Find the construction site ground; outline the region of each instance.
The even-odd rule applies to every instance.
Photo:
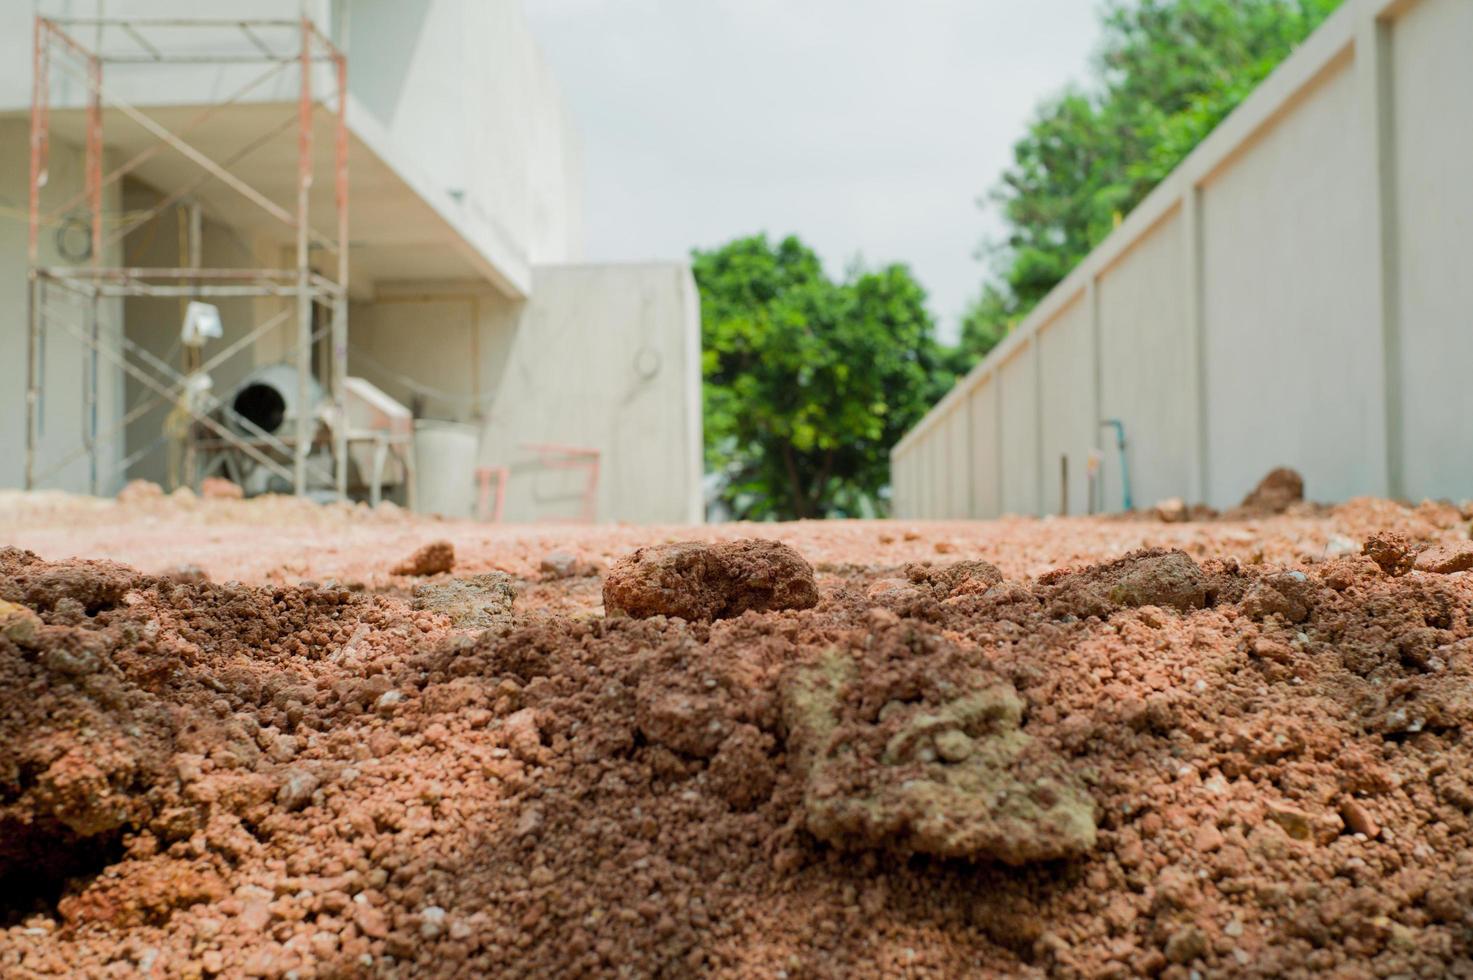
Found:
[[[851,521],[697,527],[497,526],[279,498],[246,500],[135,493],[120,502],[54,494],[0,495],[0,707],[0,976],[1091,976],[1473,976],[1473,552],[1467,511],[1374,500],[1194,522],[1134,516],[939,522]],[[814,568],[813,590],[788,555],[745,544],[673,552],[657,545],[781,540]],[[698,598],[689,619],[643,613]],[[994,782],[981,757],[1004,760],[1013,781]],[[635,616],[603,607],[611,573],[618,598]]]

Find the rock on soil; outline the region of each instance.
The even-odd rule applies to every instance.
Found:
[[[1092,799],[1064,759],[1020,730],[1023,704],[1012,685],[986,670],[980,670],[949,643],[908,626],[895,625],[853,651],[835,647],[789,671],[781,692],[789,756],[803,778],[805,826],[817,838],[844,849],[879,849],[971,860],[995,859],[1010,865],[1077,856],[1094,847],[1096,832]]]
[[[1291,468],[1279,467],[1269,472],[1243,500],[1237,509],[1240,516],[1284,513],[1294,504],[1304,500],[1304,482],[1302,476]]]
[[[604,607],[610,615],[622,614],[637,618],[661,615],[697,621],[734,617],[749,610],[761,612],[810,608],[819,601],[812,567],[793,548],[778,541],[757,538],[714,544],[688,542],[642,548],[617,562],[609,572],[603,587]]]
[[[1434,573],[1445,574],[1473,570],[1473,541],[1457,541],[1431,547],[1416,556],[1415,569]]]
[[[589,577],[597,574],[597,568],[593,563],[580,558],[568,551],[555,551],[543,556],[539,564],[539,569],[542,579],[546,581],[554,581],[570,578]]]
[[[455,563],[455,551],[452,542],[440,540],[424,545],[391,569],[391,574],[407,576],[429,576],[447,573],[453,570]]]
[[[416,586],[413,596],[413,608],[446,615],[454,628],[468,630],[484,630],[509,623],[517,589],[509,576],[500,571]]]
[[[1052,572],[1039,579],[1052,609],[1079,617],[1106,616],[1117,609],[1144,606],[1161,606],[1183,611],[1202,608],[1206,603],[1207,584],[1201,568],[1182,550],[1146,549],[1130,553],[1115,561],[1082,569],[1065,569]]]

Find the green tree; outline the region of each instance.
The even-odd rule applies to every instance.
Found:
[[[757,520],[883,514],[889,448],[954,381],[925,305],[925,294],[906,267],[896,264],[872,271],[856,266],[840,282],[829,279],[815,253],[791,235],[774,246],[765,235],[740,238],[712,251],[693,251],[693,271],[701,294],[706,462],[721,480],[721,499],[737,518]]]
[[[988,248],[996,277],[972,305],[964,322],[971,324],[976,345],[963,344],[970,356],[979,356],[1054,287],[1133,208],[1315,28],[1340,4],[1341,0],[1108,0],[1103,12],[1104,38],[1090,86],[1070,88],[1042,105],[1014,150],[1014,160],[989,198],[999,206],[1007,230],[1006,239]]]

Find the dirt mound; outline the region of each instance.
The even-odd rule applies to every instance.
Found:
[[[818,600],[812,567],[792,548],[778,541],[755,538],[715,544],[688,542],[639,549],[614,565],[604,582],[604,602],[607,612],[642,618],[658,615],[671,616],[693,621],[729,618],[749,610],[766,611],[811,608]]]
[[[1304,482],[1302,476],[1292,468],[1280,467],[1269,472],[1241,502],[1234,516],[1246,516],[1284,513],[1294,504],[1304,500]]]
[[[397,575],[421,577],[447,573],[453,570],[455,563],[455,551],[452,543],[445,540],[438,540],[422,546],[390,570],[391,574]]]
[[[238,858],[261,847],[251,828],[268,818],[274,804],[295,802],[305,771],[290,769],[302,740],[320,721],[321,698],[311,676],[331,673],[324,650],[384,624],[382,602],[336,590],[249,590],[150,578],[109,562],[43,562],[27,552],[0,550],[0,618],[4,625],[0,649],[0,746],[0,865],[1,916],[9,919],[51,906],[65,923],[102,920],[122,925],[164,921],[178,908],[226,896],[223,879]],[[175,867],[160,878],[141,867],[105,877],[99,874],[120,860],[153,858],[166,849],[194,870]],[[137,874],[151,881],[139,896]]]
[[[581,579],[536,584],[493,630],[468,638],[440,614],[334,587],[260,588],[155,579],[109,563],[46,563],[19,551],[0,557],[0,775],[0,973],[310,976],[859,975],[1450,975],[1470,962],[1473,859],[1473,574],[1387,573],[1365,554],[1285,567],[1155,549],[1036,578],[1002,578],[982,565],[845,567],[821,579],[813,607],[705,619],[550,614],[527,597],[592,587]],[[879,581],[898,582],[900,598],[871,598]]]

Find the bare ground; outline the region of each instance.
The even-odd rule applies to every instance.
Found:
[[[748,975],[1373,976],[1473,975],[1473,793],[1467,775],[1473,755],[1473,571],[1464,570],[1468,520],[1453,507],[1365,500],[1255,520],[1168,524],[1142,518],[741,525],[701,528],[488,527],[276,500],[139,499],[126,504],[12,494],[1,499],[0,559],[0,974],[155,976]],[[603,615],[603,579],[638,546],[758,537],[783,540],[818,571],[811,609],[708,601],[713,622]],[[716,573],[708,561],[671,565],[660,589],[735,588],[763,575],[749,546],[740,573]],[[454,569],[424,577],[391,574],[421,546],[451,542]]]

